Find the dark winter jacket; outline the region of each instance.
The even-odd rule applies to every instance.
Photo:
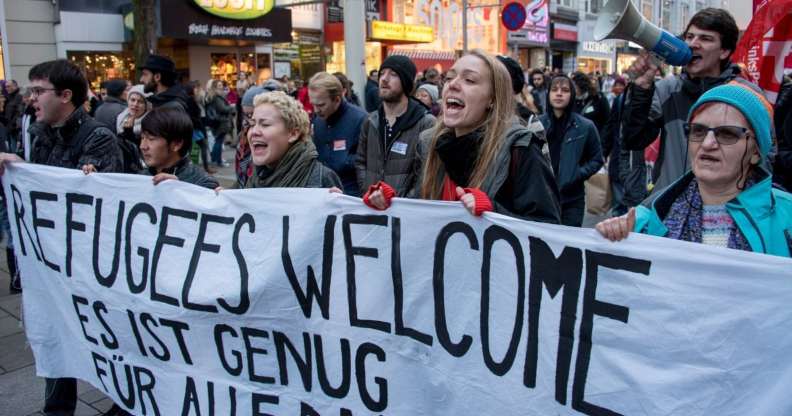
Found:
[[[76,169],[88,164],[93,164],[98,172],[123,172],[123,166],[121,154],[116,137],[112,131],[89,116],[81,106],[72,113],[63,125],[55,127],[41,123],[34,123],[29,130],[31,137],[31,162],[51,166]],[[85,138],[78,141],[79,135]]]
[[[420,162],[416,157],[416,150],[419,139],[419,134],[435,125],[436,119],[428,113],[424,106],[411,98],[408,103],[408,108],[402,116],[398,117],[393,127],[393,135],[390,142],[386,143],[384,130],[385,126],[384,110],[381,105],[378,111],[371,112],[365,120],[361,129],[361,134],[358,145],[358,156],[356,162],[358,184],[362,192],[366,191],[368,187],[380,181],[384,181],[395,189],[397,196],[402,197],[406,196],[415,185],[417,173],[420,169]]]
[[[96,110],[94,118],[99,122],[105,125],[113,130],[116,129],[118,115],[124,111],[127,106],[121,99],[109,96],[108,96]]]
[[[337,111],[325,120],[319,117],[313,117],[312,123],[314,143],[318,152],[318,159],[338,174],[343,184],[344,193],[353,196],[361,196],[356,176],[355,162],[357,157],[358,142],[362,125],[367,115],[362,109],[342,99],[341,103]]]
[[[558,189],[547,153],[546,143],[515,117],[504,137],[504,142],[492,165],[492,169],[485,178],[480,189],[485,192],[493,203],[495,212],[522,219],[556,224],[560,223],[561,214]],[[434,129],[422,132],[418,147],[419,166],[424,166],[432,144]],[[410,196],[415,198],[420,197],[423,171],[421,170],[415,187]]]
[[[596,128],[592,122],[579,114],[572,112],[563,132],[556,137],[563,137],[561,145],[560,160],[552,162],[558,163],[557,181],[560,192],[562,204],[576,201],[585,197],[584,182],[601,168],[604,163],[599,136]],[[551,130],[557,128],[550,119],[554,116],[546,113],[541,118],[549,140],[557,136]]]
[[[603,135],[605,126],[608,120],[609,114],[609,105],[607,100],[603,94],[599,93],[593,96],[589,95],[582,99],[577,99],[575,103],[575,111],[593,122],[601,138]]]
[[[608,167],[608,172],[611,183],[621,184],[623,191],[620,202],[623,206],[630,207],[637,206],[648,196],[646,176],[646,168],[643,150],[632,151],[624,148],[622,133],[622,120],[624,105],[625,93],[614,98],[609,118],[602,137],[603,157],[609,158]]]
[[[147,97],[147,100],[152,103],[153,108],[165,107],[163,108],[175,108],[180,109],[189,114],[189,103],[190,97],[185,92],[183,88],[179,85],[175,85],[170,87],[165,91]]]
[[[785,188],[788,192],[792,192],[792,80],[787,79],[777,97],[774,114],[774,123],[778,145],[778,153],[776,154],[773,169],[773,181],[777,184]]]
[[[184,156],[176,165],[157,173],[154,169],[150,168],[143,169],[139,174],[153,176],[159,173],[166,173],[175,175],[180,181],[192,184],[211,189],[216,189],[219,185],[218,181],[213,177],[209,175],[202,169],[193,164],[188,156]]]
[[[232,119],[233,107],[229,105],[225,98],[219,95],[215,95],[211,100],[207,102],[205,107],[207,115],[207,119],[210,119],[210,125],[213,134],[217,140],[222,140],[222,136],[232,131]],[[208,116],[212,113],[213,117]]]
[[[3,116],[9,134],[14,135],[18,134],[21,127],[21,117],[23,114],[25,107],[22,97],[18,89],[17,91],[6,96],[6,101]]]
[[[740,69],[737,65],[731,64],[716,78],[691,79],[685,72],[678,76],[661,80],[647,90],[634,85],[628,90],[623,118],[623,135],[625,148],[629,150],[643,150],[660,136],[661,140],[661,148],[659,158],[655,165],[655,171],[653,175],[656,190],[665,188],[678,179],[690,168],[687,159],[687,141],[684,132],[684,126],[691,106],[703,93],[710,89],[736,79],[758,91],[758,87],[739,77]]]
[[[370,113],[377,110],[380,106],[381,102],[379,95],[379,90],[377,82],[368,79],[365,88],[365,94],[364,98],[366,111]]]

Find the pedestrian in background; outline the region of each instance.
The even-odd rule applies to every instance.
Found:
[[[102,103],[96,111],[94,116],[96,120],[112,129],[116,126],[116,122],[119,115],[127,108],[127,104],[121,97],[126,88],[126,81],[120,79],[108,80],[105,85],[106,93],[105,97]]]
[[[575,72],[572,77],[575,88],[574,112],[575,111],[591,121],[596,127],[601,138],[608,119],[609,113],[609,106],[606,98],[600,91],[596,80],[581,72]]]
[[[602,155],[599,135],[593,122],[574,111],[576,93],[573,81],[565,75],[557,75],[551,79],[547,100],[550,110],[540,118],[544,126],[549,147],[550,158],[560,192],[561,212],[561,224],[569,226],[580,227],[583,221],[585,206],[585,181],[599,170],[604,164]]]
[[[223,147],[226,139],[226,136],[232,132],[232,122],[233,109],[226,100],[224,95],[225,91],[222,80],[209,80],[207,87],[207,92],[205,105],[206,117],[214,139],[214,143],[211,150],[211,161],[221,168],[229,165],[222,158]]]

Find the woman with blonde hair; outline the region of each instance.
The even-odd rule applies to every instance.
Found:
[[[297,100],[280,91],[258,94],[253,100],[254,110],[250,122],[247,138],[251,150],[251,160],[254,167],[252,177],[240,178],[239,188],[268,188],[277,187],[322,188],[343,187],[337,175],[318,160],[318,154],[310,135],[310,124],[308,115]]]
[[[520,123],[515,114],[515,104],[511,78],[505,66],[493,56],[481,50],[474,50],[458,60],[447,73],[442,94],[442,116],[434,129],[423,131],[418,148],[423,167],[418,187],[412,193],[418,198],[461,202],[474,216],[493,210],[502,214],[530,220],[554,223],[561,221],[558,192],[543,141]],[[371,206],[382,210],[390,204],[388,186],[383,184],[377,189],[372,190],[363,198]]]

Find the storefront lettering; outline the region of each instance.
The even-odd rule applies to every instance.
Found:
[[[193,23],[188,26],[188,34],[193,35],[208,35],[210,32],[209,25],[207,24],[197,24]]]
[[[586,41],[582,43],[582,47],[583,51],[608,54],[613,52],[613,47],[611,44],[603,42]]]
[[[246,28],[245,33],[246,36],[257,37],[270,37],[272,36],[272,32],[271,30],[267,28],[260,27],[258,28]]]

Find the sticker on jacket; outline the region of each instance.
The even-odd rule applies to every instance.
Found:
[[[393,152],[394,152],[398,153],[402,155],[406,155],[408,146],[408,144],[404,142],[396,141],[398,142],[393,143],[391,150]]]
[[[336,151],[342,151],[346,150],[346,140],[344,139],[340,139],[338,140],[334,140],[333,143],[333,150]]]

